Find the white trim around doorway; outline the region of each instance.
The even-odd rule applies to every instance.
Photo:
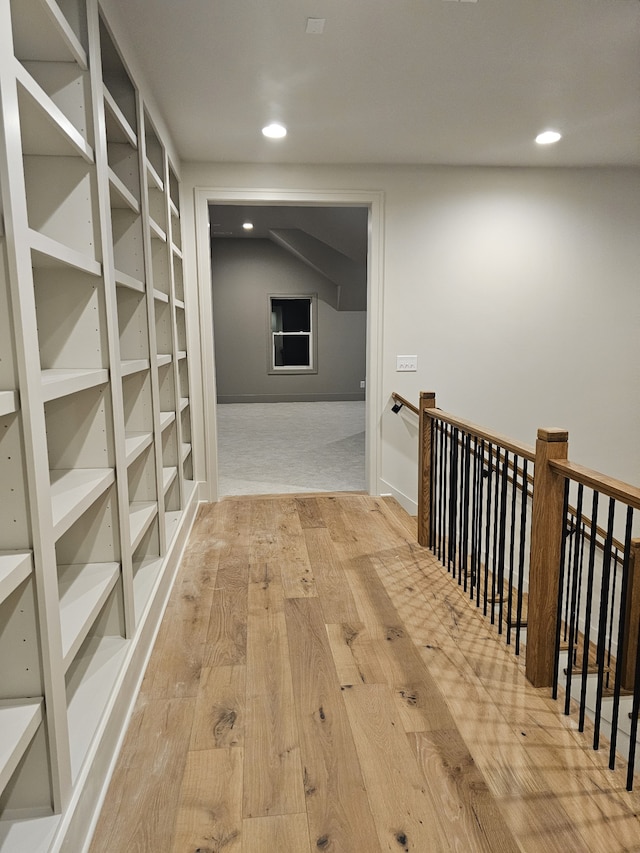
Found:
[[[212,204],[273,205],[351,207],[365,206],[369,211],[367,279],[366,412],[366,479],[368,492],[373,495],[380,494],[381,448],[380,419],[382,404],[383,267],[383,215],[384,193],[380,191],[246,189],[196,187],[194,191],[201,358],[203,387],[204,459],[205,482],[199,494],[202,500],[216,501],[218,496],[217,440],[216,431],[216,382],[213,331],[211,261],[208,207]]]

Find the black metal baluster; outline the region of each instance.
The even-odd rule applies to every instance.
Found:
[[[462,508],[463,506],[463,520],[461,538],[462,549],[461,562],[464,573],[464,591],[468,592],[469,574],[469,533],[470,491],[471,465],[471,434],[465,433],[464,452],[463,489]]]
[[[484,516],[485,463],[485,442],[482,438],[481,443],[479,485],[478,514],[478,543],[477,566],[476,589],[476,606],[480,608],[480,603],[482,580],[482,555]]]
[[[523,460],[523,468],[522,477],[523,487],[521,508],[520,529],[519,555],[518,566],[518,580],[517,601],[515,655],[519,657],[520,649],[520,642],[522,623],[523,589],[524,585],[524,574],[526,551],[527,518],[528,500],[528,459]]]
[[[607,653],[605,666],[607,670],[605,677],[606,682],[605,686],[608,690],[610,686],[611,663],[612,657],[613,627],[616,595],[619,560],[619,550],[615,546],[612,551],[613,573],[613,578],[611,594],[609,600],[610,604],[609,609],[609,622],[607,636]]]
[[[515,550],[516,499],[518,488],[518,469],[519,459],[517,454],[514,454],[513,467],[513,477],[511,497],[511,513],[510,534],[509,557],[508,588],[507,617],[507,645],[511,645],[512,618],[513,604],[513,582]]]
[[[456,537],[457,527],[456,523],[457,511],[457,500],[458,492],[457,483],[458,477],[459,431],[457,427],[453,427],[451,437],[451,460],[449,476],[449,510],[448,523],[449,541],[447,566],[451,571],[454,578],[456,577],[456,548],[457,544]]]
[[[440,447],[439,460],[439,469],[438,476],[439,480],[438,487],[438,528],[439,530],[437,556],[439,561],[442,562],[443,523],[444,474],[444,455],[445,451],[444,438],[445,440],[444,430],[445,424],[439,420],[439,443]]]
[[[437,452],[435,444],[436,440],[436,424],[433,418],[429,418],[429,423],[428,428],[430,432],[430,477],[429,488],[430,504],[429,527],[429,540],[431,544],[431,549],[434,550],[435,537],[436,533],[435,515],[436,509],[436,474]]]
[[[569,649],[567,662],[565,704],[564,715],[569,715],[570,711],[571,689],[571,683],[574,664],[574,646],[576,645],[577,631],[577,614],[576,609],[578,578],[578,570],[579,550],[577,538],[577,527],[576,525],[574,540],[574,564],[571,573],[571,598],[570,615],[569,638]],[[584,488],[582,484],[578,485],[578,494],[576,518],[580,519],[582,515],[583,496]]]
[[[483,615],[487,616],[488,582],[490,547],[491,517],[492,470],[493,462],[493,447],[491,441],[488,444],[488,456],[487,495],[487,502],[485,537],[485,555],[484,578],[483,607]]]
[[[493,534],[492,547],[491,582],[491,616],[490,621],[492,625],[495,623],[496,581],[497,563],[497,558],[499,511],[500,457],[500,448],[496,447],[496,466],[495,485],[493,498],[494,502]]]
[[[586,709],[586,697],[588,674],[592,609],[593,599],[593,585],[595,566],[595,554],[597,542],[597,522],[599,493],[594,490],[592,501],[590,539],[586,592],[585,620],[581,682],[579,725],[579,731],[583,732],[584,728]]]
[[[630,742],[626,788],[630,792],[633,788],[633,782],[638,729],[638,718],[640,710],[640,619],[639,621],[637,634],[638,640],[636,651],[636,662],[634,678],[634,691],[631,717]]]
[[[505,553],[506,545],[507,495],[509,464],[509,453],[505,450],[502,473],[500,501],[500,514],[498,556],[498,578],[497,582],[499,599],[498,612],[498,633],[502,634],[504,591]]]
[[[557,700],[558,692],[559,668],[561,630],[562,626],[562,599],[564,584],[564,580],[566,565],[566,556],[568,532],[566,522],[568,506],[569,492],[569,482],[568,478],[565,482],[563,506],[563,514],[562,516],[565,521],[563,525],[558,582],[558,600],[556,628],[553,681],[552,686],[552,698]]]
[[[470,583],[469,592],[470,600],[473,601],[475,592],[477,573],[478,533],[478,506],[479,484],[480,480],[478,472],[479,471],[478,458],[478,439],[475,435],[473,441],[474,446],[473,453],[472,480],[472,507],[471,554]]]
[[[600,606],[600,613],[598,633],[597,657],[598,675],[595,715],[594,736],[594,749],[599,749],[599,744],[604,677],[604,665],[606,634],[606,622],[609,592],[611,566],[613,533],[615,510],[615,500],[611,497],[609,501],[608,523],[604,549]]]
[[[568,642],[569,611],[570,599],[569,593],[571,580],[571,568],[573,564],[573,553],[575,528],[572,514],[568,513],[564,516],[565,520],[564,523],[567,530],[569,552],[566,563],[570,570],[566,574],[566,587],[563,593],[564,610],[563,629],[563,638],[564,642]],[[573,649],[569,649],[569,654],[573,653]]]
[[[631,548],[633,517],[633,507],[627,507],[624,554],[623,558],[620,603],[618,614],[617,661],[622,664],[622,653],[625,642],[625,618],[627,602],[629,581],[629,569]],[[616,665],[610,745],[609,768],[613,770],[615,766],[615,752],[617,740],[620,696],[622,677],[622,665]]]

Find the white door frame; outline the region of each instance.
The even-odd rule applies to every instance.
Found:
[[[197,265],[200,311],[200,332],[203,393],[204,443],[206,481],[201,492],[201,500],[218,501],[218,482],[216,416],[217,412],[213,331],[211,258],[208,208],[210,204],[273,205],[351,207],[365,206],[369,211],[368,236],[367,289],[366,400],[366,441],[365,458],[367,491],[374,495],[380,494],[381,447],[380,420],[382,392],[383,276],[383,215],[384,193],[379,191],[247,189],[196,187],[194,191]]]

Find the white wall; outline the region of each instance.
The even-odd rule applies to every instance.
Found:
[[[533,445],[538,426],[561,426],[570,430],[570,459],[638,485],[640,477],[640,169],[591,169],[561,170],[425,167],[288,167],[249,165],[186,164],[183,168],[185,225],[190,225],[193,187],[329,190],[381,190],[385,192],[384,253],[383,402],[394,389],[416,401],[420,390],[436,390],[439,407]],[[382,452],[380,489],[415,498],[415,434],[409,422],[380,411]],[[418,354],[419,368],[417,374],[396,374],[395,354]],[[195,240],[192,232],[186,244],[187,273],[195,274]]]

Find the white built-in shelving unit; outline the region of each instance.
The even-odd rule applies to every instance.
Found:
[[[195,508],[190,421],[190,398],[178,174],[162,135],[95,0],[0,0],[0,852],[11,853],[81,849],[152,641]]]

